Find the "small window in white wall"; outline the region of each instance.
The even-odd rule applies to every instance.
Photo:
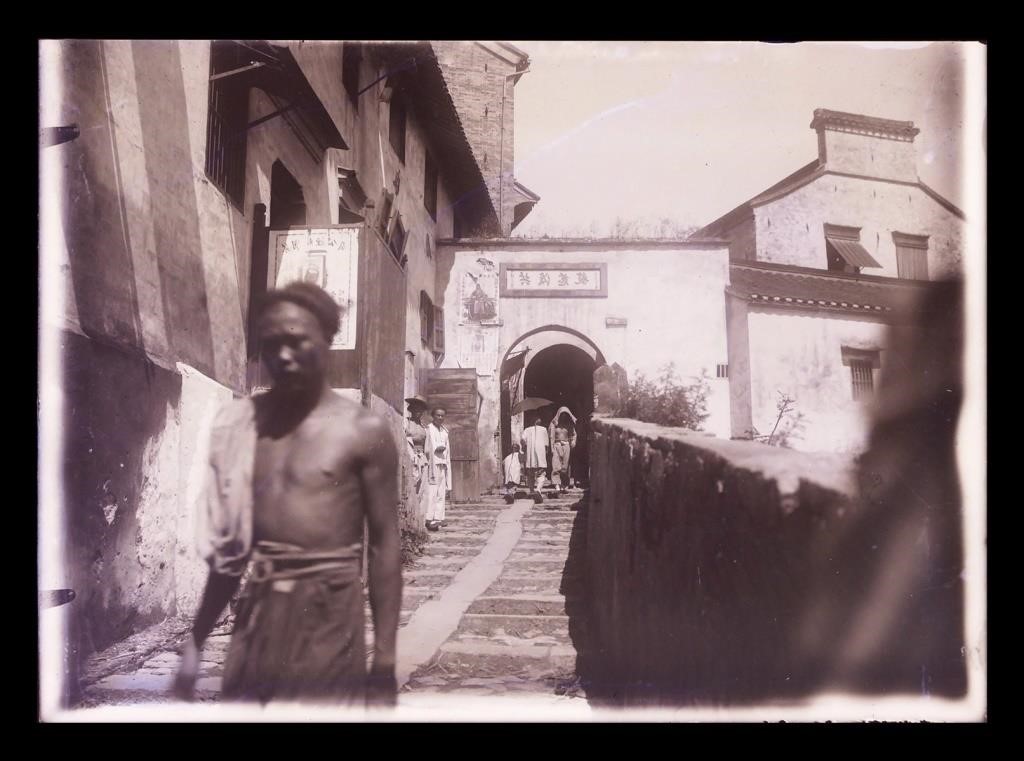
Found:
[[[851,377],[851,388],[852,398],[856,401],[870,399],[874,393],[875,371],[880,368],[880,351],[876,350],[858,349],[847,347],[842,347],[842,361],[844,365],[850,367]]]
[[[892,235],[895,246],[898,278],[928,280],[927,263],[928,236],[912,235],[893,231]]]
[[[728,364],[717,364],[716,373],[716,378],[728,378]]]
[[[867,251],[860,243],[860,228],[825,223],[824,228],[826,250],[827,270],[852,274],[858,274],[862,268],[880,268],[881,266]]]

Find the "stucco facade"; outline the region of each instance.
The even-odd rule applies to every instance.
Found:
[[[761,434],[770,434],[778,418],[777,406],[781,393],[794,400],[793,412],[783,418],[775,434],[788,436],[788,446],[807,451],[860,452],[867,443],[870,401],[853,399],[850,367],[843,364],[842,347],[879,352],[882,365],[888,360],[886,349],[887,327],[882,321],[752,309],[748,315],[750,345],[765,348],[750,355],[750,380],[753,427]],[[876,384],[880,369],[873,369]]]
[[[756,260],[821,269],[827,269],[824,224],[832,224],[860,228],[860,243],[882,267],[864,268],[863,274],[896,278],[898,274],[893,232],[922,236],[928,236],[928,272],[930,280],[948,277],[960,271],[964,240],[963,220],[919,186],[867,178],[826,174],[784,196],[754,208]]]
[[[919,131],[912,123],[819,109],[810,125],[818,134],[818,158],[698,231],[693,238],[719,238],[727,241],[733,266],[728,311],[731,436],[769,435],[776,426],[780,393],[792,400],[792,408],[779,423],[786,445],[805,450],[857,451],[865,445],[868,401],[853,399],[852,369],[843,359],[843,348],[860,351],[875,364],[886,362],[885,337],[902,304],[924,281],[955,277],[961,270],[967,223],[962,212],[918,180],[914,139]],[[897,261],[897,242],[904,246],[908,239],[926,247],[924,273]],[[841,254],[825,236],[838,230],[857,247],[842,269],[828,259]],[[876,383],[879,367],[875,365],[870,383]]]
[[[443,294],[447,347],[443,367],[460,367],[458,347],[478,330],[493,332],[485,340],[493,342],[488,365],[478,367],[478,388],[482,396],[478,435],[481,449],[481,482],[484,486],[497,483],[499,457],[495,441],[499,427],[500,362],[508,353],[530,347],[525,368],[542,349],[557,345],[574,346],[609,365],[620,364],[631,380],[641,373],[653,379],[667,363],[674,363],[677,376],[685,382],[706,372],[710,386],[706,430],[720,436],[729,436],[728,380],[716,378],[716,366],[727,362],[725,291],[728,277],[728,250],[723,244],[696,244],[643,241],[632,244],[606,241],[562,242],[538,241],[444,241],[441,247],[438,292]],[[498,323],[482,327],[466,319],[459,288],[465,274],[479,271],[482,258],[494,266],[565,263],[567,271],[583,265],[606,265],[607,297],[536,297],[498,296]]]

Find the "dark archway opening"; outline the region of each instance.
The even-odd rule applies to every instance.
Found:
[[[576,418],[575,428],[576,440],[570,459],[570,477],[580,486],[589,482],[589,421],[593,411],[593,374],[597,365],[594,359],[586,352],[575,346],[567,344],[558,344],[539,351],[526,368],[524,375],[524,396],[543,397],[555,403],[538,411],[543,426],[549,426],[557,410],[563,406],[568,407]]]

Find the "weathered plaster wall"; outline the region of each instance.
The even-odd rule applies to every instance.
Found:
[[[915,144],[910,141],[889,139],[823,128],[819,133],[819,160],[833,170],[907,182],[917,182],[916,154]]]
[[[777,200],[755,207],[757,260],[823,269],[827,268],[824,231],[824,223],[861,228],[860,243],[882,267],[862,269],[864,274],[898,277],[896,252],[892,236],[893,231],[928,236],[928,279],[936,279],[960,272],[966,223],[918,187],[877,180],[830,175],[825,175]]]
[[[64,475],[69,548],[68,562],[77,613],[82,617],[80,649],[87,655],[167,616],[193,614],[205,577],[205,568],[195,553],[194,504],[205,482],[207,438],[215,409],[232,398],[231,391],[184,365],[177,370],[163,369],[142,358],[66,332],[63,342],[68,407],[64,425],[66,459]]]
[[[883,322],[836,318],[824,315],[787,312],[770,312],[751,309],[748,318],[750,357],[750,399],[753,426],[761,434],[770,434],[778,416],[777,406],[780,391],[795,400],[794,411],[783,418],[778,433],[790,432],[787,446],[806,451],[856,452],[864,448],[868,431],[870,400],[853,400],[851,369],[842,364],[841,347],[880,351],[882,367],[886,364],[887,328]],[[874,370],[876,386],[880,370]]]

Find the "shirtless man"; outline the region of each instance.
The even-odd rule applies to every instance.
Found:
[[[237,588],[247,561],[252,560],[252,574],[243,594],[225,666],[223,697],[238,700],[303,700],[394,705],[396,643],[401,594],[400,547],[397,519],[397,449],[384,419],[332,392],[326,377],[328,349],[339,320],[339,309],[327,293],[310,283],[295,283],[267,294],[258,326],[261,352],[274,384],[269,392],[228,404],[215,421],[211,446],[211,483],[203,514],[202,551],[211,568],[191,637],[186,643],[174,691],[182,698],[191,697],[204,641]],[[373,665],[367,680],[362,586],[359,576],[364,518],[368,524],[369,590],[375,633]]]

